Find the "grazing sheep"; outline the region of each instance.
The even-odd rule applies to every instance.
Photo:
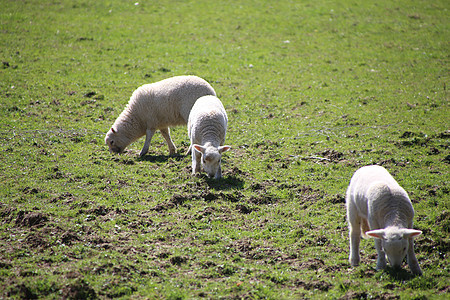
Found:
[[[380,166],[374,165],[363,167],[356,171],[351,180],[346,195],[347,216],[349,225],[350,247],[349,263],[353,266],[357,266],[360,261],[359,247],[362,228],[362,235],[375,238],[375,246],[378,254],[377,269],[386,269],[386,255],[392,267],[400,267],[403,260],[407,255],[407,262],[413,274],[421,275],[422,273],[414,252],[414,246],[413,237],[420,235],[421,231],[412,229],[414,212],[411,202],[406,192],[395,180],[386,169]]]
[[[189,116],[188,125],[188,133],[191,143],[188,153],[192,151],[192,174],[200,172],[201,165],[210,178],[211,177],[218,179],[222,177],[221,172],[221,157],[222,153],[229,150],[231,146],[224,146],[228,120],[226,112],[220,100],[214,96],[203,96],[197,100],[193,107]]]
[[[208,82],[196,76],[177,76],[154,83],[143,85],[134,91],[125,109],[116,120],[111,128],[106,135],[105,142],[108,145],[111,152],[120,153],[130,144],[146,134],[145,142],[140,155],[142,157],[147,153],[152,137],[158,129],[168,144],[170,156],[176,153],[176,148],[170,136],[169,126],[183,125],[187,123],[190,111],[196,100],[201,97],[207,95],[216,95],[215,91]]]

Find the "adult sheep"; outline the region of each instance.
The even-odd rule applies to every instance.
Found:
[[[386,269],[386,255],[392,267],[400,267],[405,257],[412,273],[420,276],[422,272],[415,255],[413,237],[421,234],[421,231],[412,229],[413,225],[414,210],[411,202],[406,192],[395,180],[384,167],[375,165],[363,167],[356,171],[351,179],[346,196],[347,216],[349,225],[350,247],[349,263],[353,266],[357,266],[360,261],[359,246],[362,228],[364,235],[375,238],[375,246],[378,254],[377,269]]]
[[[222,153],[229,150],[231,146],[224,146],[228,119],[224,106],[218,98],[214,96],[203,96],[197,100],[193,107],[189,116],[188,125],[188,133],[191,143],[188,153],[192,151],[192,174],[200,172],[201,166],[209,177],[213,177],[218,180],[222,177],[221,170],[221,157]]]
[[[176,154],[176,148],[171,138],[170,134],[169,127],[187,124],[190,111],[196,100],[201,97],[207,95],[216,95],[215,91],[209,83],[203,79],[196,76],[176,76],[155,83],[143,85],[134,91],[126,107],[116,120],[111,128],[106,134],[105,141],[111,152],[118,153],[123,152],[126,147],[141,137],[146,135],[145,143],[140,153],[141,157],[145,155],[148,151],[151,140],[156,131],[159,130],[166,141],[168,145],[170,155]]]

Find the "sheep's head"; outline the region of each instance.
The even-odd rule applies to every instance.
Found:
[[[408,251],[410,238],[419,235],[423,232],[416,230],[403,228],[389,227],[391,228],[373,230],[366,232],[367,235],[376,238],[381,239],[381,243],[382,247],[388,258],[390,264],[394,267],[400,267]]]
[[[105,138],[105,142],[108,146],[111,153],[122,153],[128,144],[128,141],[120,134],[119,134],[117,130],[113,128],[111,128],[107,133]]]
[[[227,151],[231,149],[231,146],[221,146],[217,148],[210,146],[207,147],[195,144],[193,145],[194,151],[198,151],[202,155],[201,162],[202,166],[204,170],[210,178],[214,177],[215,179],[219,179],[222,177],[221,172],[221,157],[222,153]]]

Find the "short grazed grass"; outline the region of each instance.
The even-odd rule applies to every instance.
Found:
[[[449,180],[450,146],[448,17],[449,3],[445,1],[254,1],[27,1],[0,1],[0,114],[2,121],[0,128],[0,298],[70,298],[261,299],[329,298],[334,299],[447,299],[450,287],[449,253],[450,214]],[[103,141],[106,132],[123,109],[134,89],[147,83],[182,74],[194,74],[209,80],[227,109],[229,120],[227,141],[234,149],[223,156],[223,180],[217,181],[191,175],[190,157],[183,156],[189,145],[185,127],[170,129],[179,154],[171,158],[161,136],[155,134],[148,156],[138,157],[143,140],[133,143],[123,155],[111,155]],[[387,168],[410,195],[416,212],[414,227],[424,232],[416,241],[416,254],[425,275],[413,278],[406,265],[402,271],[375,271],[376,254],[371,240],[362,240],[362,265],[351,269],[348,262],[348,233],[345,215],[345,191],[353,171],[367,164],[380,164]]]

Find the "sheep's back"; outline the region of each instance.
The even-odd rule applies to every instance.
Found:
[[[196,100],[201,97],[207,95],[215,95],[214,89],[204,80],[195,76],[177,76],[154,83],[141,86],[133,93],[129,103],[127,109],[138,115],[143,122],[151,122],[152,127],[161,128],[179,125],[183,125],[187,123],[190,111]]]
[[[227,115],[222,103],[218,98],[211,96],[205,96],[197,100],[193,107],[189,116],[188,127],[188,131],[189,135],[195,143],[203,143],[204,141],[209,139],[223,141],[225,138],[227,127],[227,122],[228,120]]]
[[[359,169],[353,176],[349,187],[352,198],[359,211],[363,211],[366,216],[370,219],[372,218],[381,219],[386,215],[396,212],[400,212],[407,218],[411,218],[414,214],[410,200],[406,192],[384,168],[379,166],[369,166]]]

